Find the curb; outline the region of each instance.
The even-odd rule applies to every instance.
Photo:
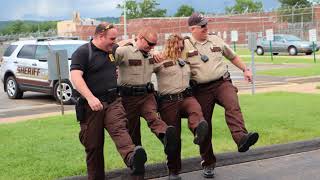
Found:
[[[13,123],[26,121],[33,120],[37,120],[41,118],[44,118],[53,116],[57,116],[61,115],[61,112],[52,112],[48,113],[44,113],[32,115],[19,116],[6,118],[0,118],[0,124],[8,124]],[[63,112],[65,113],[65,115],[71,114],[75,112],[72,110],[67,110]]]
[[[274,145],[263,147],[256,148],[244,153],[233,152],[227,153],[216,154],[217,162],[216,167],[218,167],[236,164],[253,161],[272,158],[292,154],[305,152],[320,149],[320,138],[312,140],[304,141],[300,141],[286,144]],[[159,163],[155,164],[151,164],[146,166],[145,179],[157,178],[167,176],[168,173],[166,163]],[[196,171],[202,169],[200,163],[202,158],[196,157],[182,160],[182,169],[181,173]],[[106,175],[106,179],[131,179],[130,175],[130,171],[128,168],[109,171]],[[74,176],[72,177],[67,177],[60,180],[83,180],[87,179],[87,176]]]
[[[310,76],[308,77],[301,77],[291,78],[287,78],[287,82],[292,83],[297,83],[301,84],[302,83],[315,82],[319,82],[320,80],[320,76]]]

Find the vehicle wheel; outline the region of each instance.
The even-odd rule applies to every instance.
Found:
[[[23,96],[23,91],[20,90],[19,87],[18,83],[17,83],[15,78],[12,76],[11,76],[7,78],[6,83],[6,90],[7,94],[10,99],[21,99]]]
[[[264,53],[264,49],[261,47],[257,47],[256,51],[257,55],[263,55]]]
[[[314,52],[307,52],[306,55],[310,55]]]
[[[72,104],[72,100],[71,100],[73,89],[73,88],[70,82],[66,80],[62,80],[61,83],[62,88],[59,88],[59,82],[56,82],[54,86],[53,93],[54,97],[59,104],[60,102],[61,97],[62,99],[63,104],[67,105]]]
[[[298,54],[296,47],[292,47],[294,46],[290,47],[289,46],[288,52],[289,50],[289,55],[293,55],[291,56],[296,55]]]
[[[280,53],[273,53],[273,55],[278,55]]]

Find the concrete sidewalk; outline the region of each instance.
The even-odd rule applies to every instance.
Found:
[[[281,144],[256,148],[252,149],[245,153],[234,152],[217,154],[216,180],[228,179],[240,180],[244,179],[253,180],[276,180],[280,179],[287,180],[320,180],[320,176],[315,176],[317,172],[320,172],[320,139],[314,139],[312,140],[295,142],[286,144]],[[187,180],[193,180],[204,179],[201,175],[201,171],[202,169],[200,165],[201,159],[199,156],[194,158],[184,159],[182,161],[182,169],[181,173],[183,178]],[[168,172],[165,161],[164,163],[151,164],[147,165],[146,168],[145,179],[157,178],[160,180],[167,179]],[[106,179],[120,180],[131,179],[129,168],[110,171],[106,173]],[[75,176],[71,177],[66,177],[60,180],[84,180],[88,178],[85,176]]]
[[[317,150],[308,152],[295,154],[274,158],[262,160],[255,161],[233,165],[219,167],[215,169],[215,175],[214,180],[320,180],[320,150]],[[203,180],[208,179],[202,177],[202,171],[195,171],[192,172],[181,174],[182,180]],[[164,177],[162,178],[158,178],[153,180],[164,180],[169,178]]]

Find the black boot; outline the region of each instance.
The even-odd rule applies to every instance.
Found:
[[[145,172],[145,167],[144,165],[147,160],[147,155],[144,149],[140,146],[136,146],[134,150],[133,154],[130,159],[130,167],[132,170],[131,174],[134,175],[143,175]]]
[[[202,120],[198,125],[195,131],[195,137],[193,143],[194,141],[194,144],[200,145],[204,140],[208,133],[208,123],[204,120]]]
[[[164,145],[164,150],[167,155],[172,157],[176,155],[178,146],[178,141],[176,128],[172,126],[168,126],[164,135],[162,139],[161,137],[161,140]]]
[[[246,134],[242,137],[238,146],[238,152],[245,152],[249,150],[250,146],[254,145],[258,140],[259,138],[259,134],[255,132],[254,132]]]

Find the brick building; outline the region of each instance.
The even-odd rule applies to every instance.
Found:
[[[257,32],[261,36],[265,36],[265,29],[274,29],[274,33],[291,33],[287,31],[292,25],[287,22],[281,22],[277,12],[270,12],[268,13],[254,13],[241,15],[223,16],[213,16],[207,17],[209,21],[208,25],[209,31],[214,32],[224,38],[226,42],[231,43],[231,31],[234,30],[238,31],[238,44],[247,44],[247,32]],[[167,36],[172,33],[181,33],[186,36],[188,32],[187,17],[163,17],[161,18],[143,18],[127,20],[127,33],[129,38],[134,37],[137,32],[142,28],[146,26],[151,26],[157,29],[159,33],[159,45],[163,44],[164,41]],[[314,6],[312,9],[313,21],[307,25],[301,25],[301,29],[296,29],[297,34],[295,35],[306,37],[304,36],[307,32],[307,29],[314,28],[318,29],[318,33],[320,30],[320,6]],[[86,40],[93,35],[95,27],[93,26],[76,25],[76,30],[73,34],[73,36],[78,36],[82,39]],[[123,39],[123,17],[120,18],[120,23],[115,25],[119,31],[119,39]]]

